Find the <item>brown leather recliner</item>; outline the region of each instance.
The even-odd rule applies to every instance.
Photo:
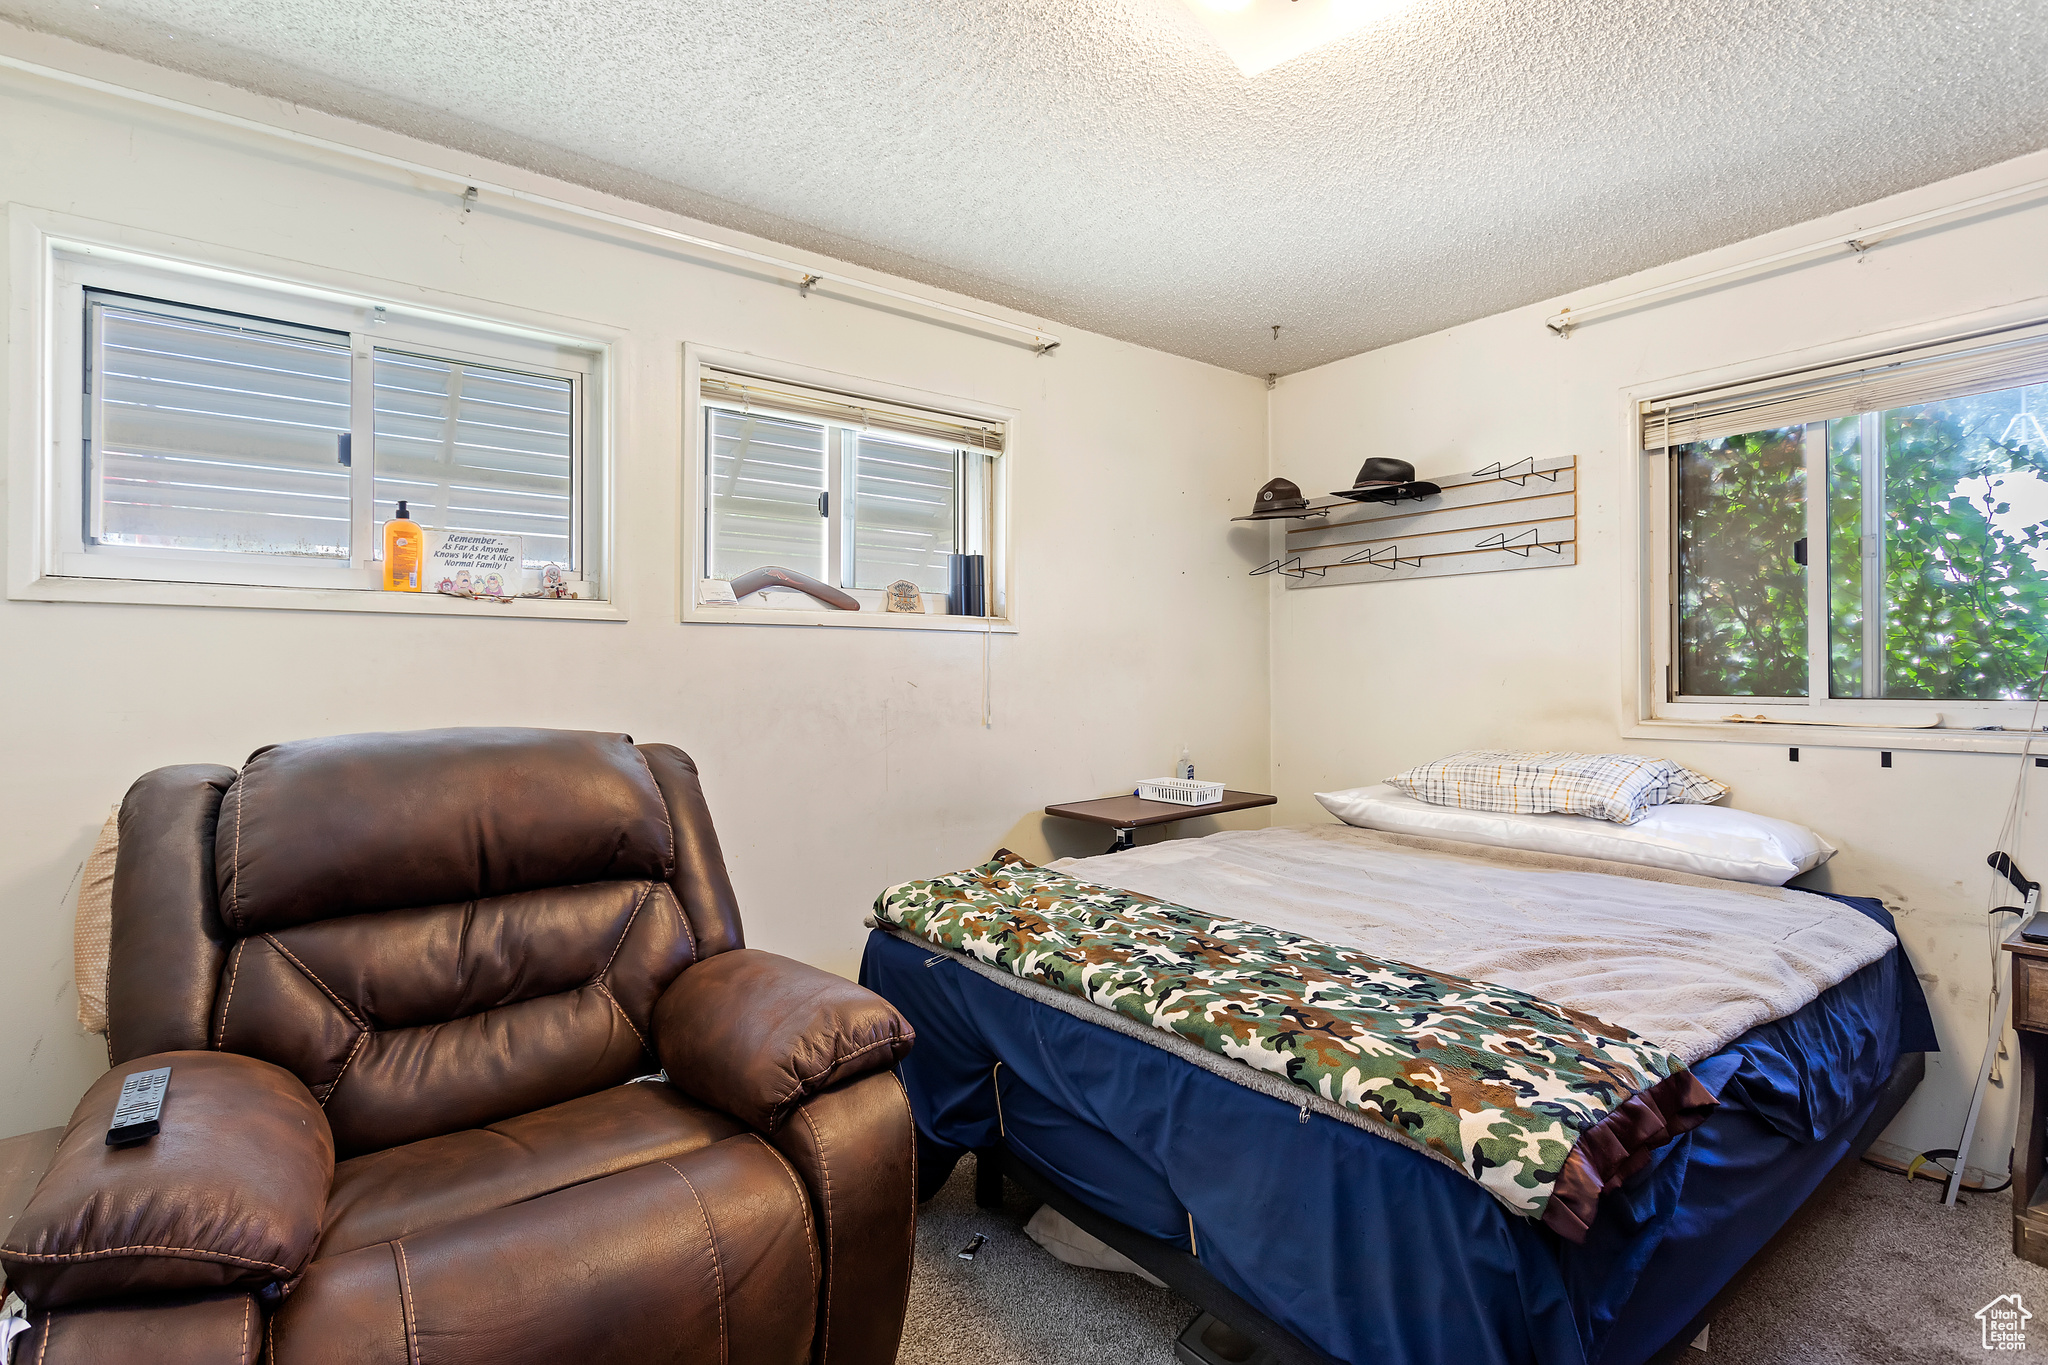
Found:
[[[15,1359],[36,1362],[347,1362],[351,1365],[529,1362],[877,1365],[895,1359],[908,1285],[916,1190],[912,1119],[894,1068],[913,1034],[887,1002],[840,978],[742,945],[740,920],[693,762],[677,749],[594,732],[477,729],[337,737],[260,749],[243,768],[172,766],[140,778],[121,807],[109,995],[111,1071],[89,1090],[0,1259],[35,1323]],[[136,1146],[109,1148],[104,1137],[125,1076],[170,1066],[159,1134]]]

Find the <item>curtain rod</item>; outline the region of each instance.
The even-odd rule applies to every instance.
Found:
[[[1884,239],[1915,227],[1927,226],[1968,215],[1987,208],[2048,193],[2048,179],[2040,179],[1854,232],[1574,309],[1569,307],[1545,319],[1545,326],[1561,339],[1568,339],[1574,328],[1594,317],[1650,303],[1757,272],[1810,260],[1843,248],[1859,255]]]
[[[455,185],[468,203],[485,193],[749,261],[798,276],[798,291],[807,297],[810,289],[830,278],[836,284],[970,321],[976,325],[1027,335],[1038,354],[1048,354],[1061,345],[1059,337],[1039,329],[844,274],[831,274],[812,266],[515,187],[463,176],[448,170],[127,87],[0,53],[2,67],[331,153]]]

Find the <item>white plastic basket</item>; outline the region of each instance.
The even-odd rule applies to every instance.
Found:
[[[1137,793],[1141,798],[1183,805],[1200,805],[1221,802],[1226,787],[1223,783],[1169,778],[1153,778],[1139,781]]]

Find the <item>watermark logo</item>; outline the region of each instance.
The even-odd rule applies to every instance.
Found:
[[[2020,1294],[2016,1292],[2001,1296],[1974,1313],[1982,1328],[1982,1345],[1985,1350],[2022,1351],[2026,1349],[2026,1325],[2033,1315],[2023,1305]]]

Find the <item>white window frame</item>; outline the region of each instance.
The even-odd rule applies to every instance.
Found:
[[[615,575],[613,489],[621,331],[376,280],[12,204],[7,207],[13,326],[9,335],[8,596],[12,599],[556,619],[626,619]],[[292,563],[290,558],[87,548],[82,536],[84,290],[100,288],[351,333],[357,430],[367,426],[374,349],[410,350],[456,361],[558,375],[578,382],[573,505],[582,597],[486,603],[431,594],[380,591],[369,492],[374,480],[374,448],[360,440],[355,451],[350,563]]]
[[[1625,462],[1624,545],[1631,548],[1624,565],[1622,734],[1627,738],[1724,741],[1784,746],[2013,753],[2022,749],[2033,702],[1829,697],[1828,654],[1809,651],[1809,697],[1798,699],[1674,697],[1677,594],[1676,499],[1672,457],[1663,451],[1642,451],[1641,404],[1676,393],[1734,385],[1801,369],[1819,368],[1905,347],[1932,346],[1961,336],[2048,319],[2048,299],[2037,298],[2001,307],[1627,387],[1620,393],[1619,444]],[[1826,500],[1809,492],[1806,508],[1809,638],[1827,638]],[[1825,489],[1825,444],[1809,438],[1805,455],[1809,490]],[[1939,712],[1942,724],[1935,728],[1896,728],[1901,721]],[[1741,724],[1724,719],[1737,712],[1783,723]],[[2048,703],[2042,704],[2041,724],[2048,728]]]
[[[1017,600],[1010,536],[1010,478],[1020,441],[1017,411],[975,400],[880,382],[687,342],[683,348],[683,531],[679,572],[682,622],[997,633],[1017,633]],[[706,409],[724,404],[705,400],[700,383],[704,368],[743,373],[870,401],[932,410],[1004,426],[1004,450],[991,464],[993,511],[990,538],[989,592],[998,614],[988,618],[884,612],[881,590],[847,589],[862,606],[858,612],[835,610],[795,593],[772,594],[782,605],[729,607],[699,604],[700,587],[705,580],[708,535]],[[827,442],[828,485],[834,494],[828,539],[828,562],[844,565],[844,551],[839,534],[841,443],[835,436]]]

